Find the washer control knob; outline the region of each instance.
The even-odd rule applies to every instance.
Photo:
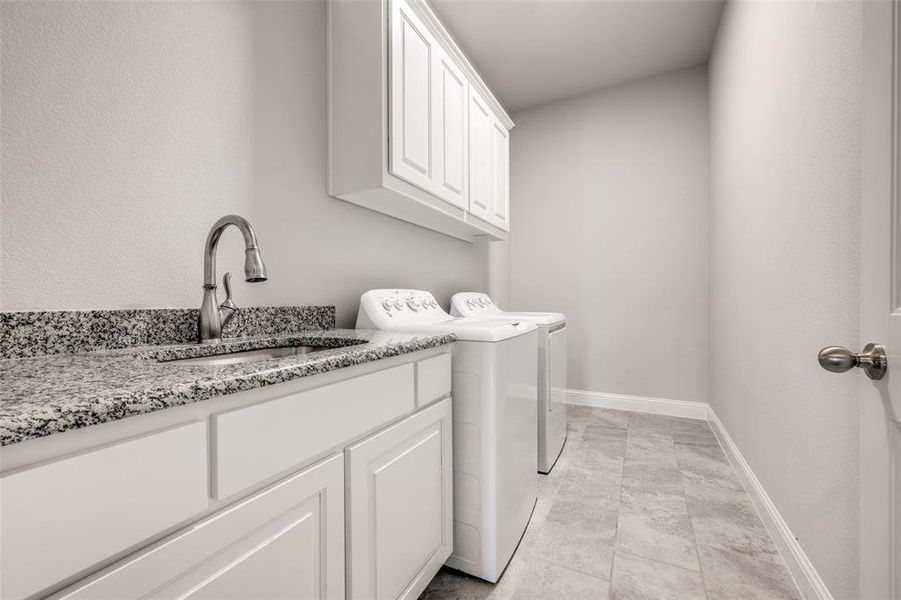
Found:
[[[390,311],[390,310],[393,306],[391,302],[386,300],[382,302],[382,306],[385,310],[386,311]]]
[[[404,307],[404,303],[402,300],[398,299],[399,300],[395,300],[393,304],[394,308],[398,310],[402,310]]]
[[[409,298],[406,303],[409,308],[414,311],[418,310],[420,306],[420,301],[415,298]]]

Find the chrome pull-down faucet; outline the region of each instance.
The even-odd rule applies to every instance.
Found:
[[[230,273],[226,273],[223,278],[223,284],[226,290],[226,299],[221,305],[218,303],[215,267],[216,253],[219,240],[225,228],[231,225],[236,226],[241,232],[245,242],[245,277],[247,282],[262,282],[267,280],[267,273],[257,243],[256,236],[252,227],[244,218],[237,215],[225,215],[214,224],[207,237],[204,253],[204,270],[203,297],[198,324],[199,340],[202,344],[220,342],[222,329],[239,309],[231,299]]]

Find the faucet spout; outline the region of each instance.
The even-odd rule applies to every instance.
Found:
[[[204,252],[204,286],[211,285],[216,286],[216,268],[215,261],[218,244],[222,234],[229,225],[234,225],[240,230],[245,242],[245,276],[247,282],[259,282],[267,280],[266,268],[262,260],[253,228],[247,220],[237,215],[226,215],[214,223],[207,237]]]
[[[232,301],[230,293],[225,305],[219,305],[216,292],[216,253],[221,235],[228,226],[232,225],[238,228],[245,240],[245,279],[249,282],[262,282],[268,280],[267,272],[258,247],[255,232],[247,220],[237,215],[226,215],[215,222],[207,237],[204,252],[204,273],[203,288],[204,292],[198,325],[200,343],[214,343],[221,340],[221,331],[224,324],[238,310]]]

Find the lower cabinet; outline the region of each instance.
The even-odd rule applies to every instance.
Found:
[[[354,599],[417,598],[452,551],[452,433],[451,402],[449,397],[345,450],[348,501],[346,505],[347,549],[347,597]]]
[[[452,431],[450,354],[442,353],[411,363],[222,413],[211,413],[213,427],[198,421],[1,477],[3,536],[15,542],[0,561],[3,600],[42,595],[40,590],[57,589],[107,557],[107,566],[55,593],[52,598],[91,600],[146,598],[330,600],[416,599],[452,552]],[[318,430],[297,429],[302,401],[315,406],[336,404],[358,413],[319,412]],[[317,453],[325,458],[261,489],[253,486]],[[245,488],[254,492],[210,514],[209,494],[218,489],[229,499]],[[141,541],[162,538],[139,549]],[[241,433],[258,444],[244,443]],[[199,520],[176,531],[193,517]]]
[[[58,594],[55,598],[88,599],[159,598],[234,599],[339,599],[345,596],[344,535],[344,479],[343,456],[339,454],[327,459],[195,524],[80,583]]]

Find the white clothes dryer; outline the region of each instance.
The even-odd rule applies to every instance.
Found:
[[[457,336],[452,352],[452,371],[454,522],[453,552],[446,565],[494,583],[499,579],[514,553],[528,525],[537,497],[537,376],[534,366],[537,359],[537,328],[533,322],[488,318],[455,318],[444,311],[428,291],[397,289],[378,289],[362,294],[356,328],[402,331],[447,331]]]
[[[452,296],[451,315],[470,318],[501,318],[535,323],[538,328],[538,357],[537,361],[538,403],[538,471],[545,474],[550,472],[561,453],[567,437],[567,421],[565,399],[567,384],[567,341],[566,318],[564,314],[551,312],[509,312],[501,310],[486,294],[474,292],[462,292]]]

